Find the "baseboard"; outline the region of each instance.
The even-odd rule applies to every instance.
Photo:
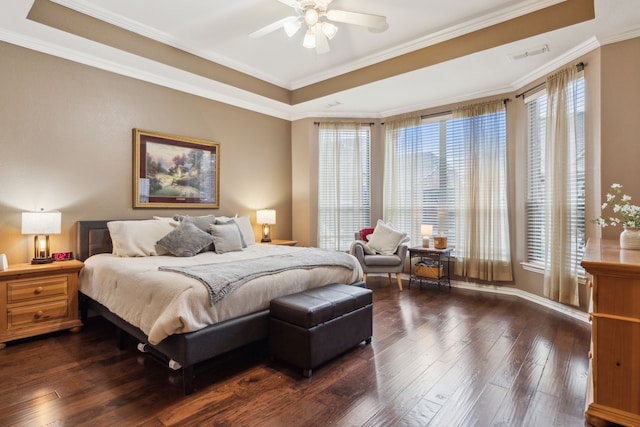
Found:
[[[586,323],[590,325],[589,314],[580,310],[571,307],[548,299],[516,288],[505,286],[487,285],[483,285],[471,283],[452,280],[450,286],[469,290],[515,296],[532,302]]]

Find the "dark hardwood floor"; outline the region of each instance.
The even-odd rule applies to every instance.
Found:
[[[197,368],[194,394],[182,395],[181,377],[149,356],[138,353],[133,342],[124,351],[116,348],[114,327],[95,317],[77,335],[66,332],[10,343],[0,353],[0,426],[309,426],[584,426],[584,407],[587,379],[590,326],[518,298],[454,289],[450,291],[415,285],[401,293],[383,277],[369,276],[369,286],[374,292],[374,335],[371,345],[362,345],[314,371],[310,379],[303,378],[298,371],[268,358],[264,345],[256,345],[219,358]]]

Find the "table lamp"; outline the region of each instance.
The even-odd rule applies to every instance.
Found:
[[[258,224],[261,224],[263,232],[263,236],[260,242],[271,242],[270,233],[270,225],[276,224],[276,211],[272,209],[257,210],[256,220]]]
[[[49,234],[61,234],[61,213],[54,211],[46,211],[42,210],[37,212],[22,212],[22,226],[21,233],[34,235],[34,257],[31,262],[33,264],[42,264],[54,262],[51,256]]]
[[[421,224],[421,234],[423,238],[423,247],[428,248],[430,245],[430,236],[432,235],[433,231],[433,226],[430,224]]]

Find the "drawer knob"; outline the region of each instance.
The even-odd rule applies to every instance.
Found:
[[[36,295],[42,293],[43,289],[42,287],[38,287],[34,289],[34,292]]]
[[[41,310],[39,310],[39,311],[35,313],[34,317],[37,319],[41,318],[43,316],[44,312]]]

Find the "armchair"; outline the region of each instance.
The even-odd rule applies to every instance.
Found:
[[[400,274],[403,272],[405,263],[406,254],[408,249],[406,245],[400,244],[395,253],[389,255],[379,254],[368,254],[365,248],[365,242],[360,240],[359,233],[356,233],[356,240],[352,246],[352,254],[358,259],[363,271],[363,279],[366,283],[368,273],[387,273],[391,284],[391,274],[395,273],[398,287],[401,292],[403,288]]]

